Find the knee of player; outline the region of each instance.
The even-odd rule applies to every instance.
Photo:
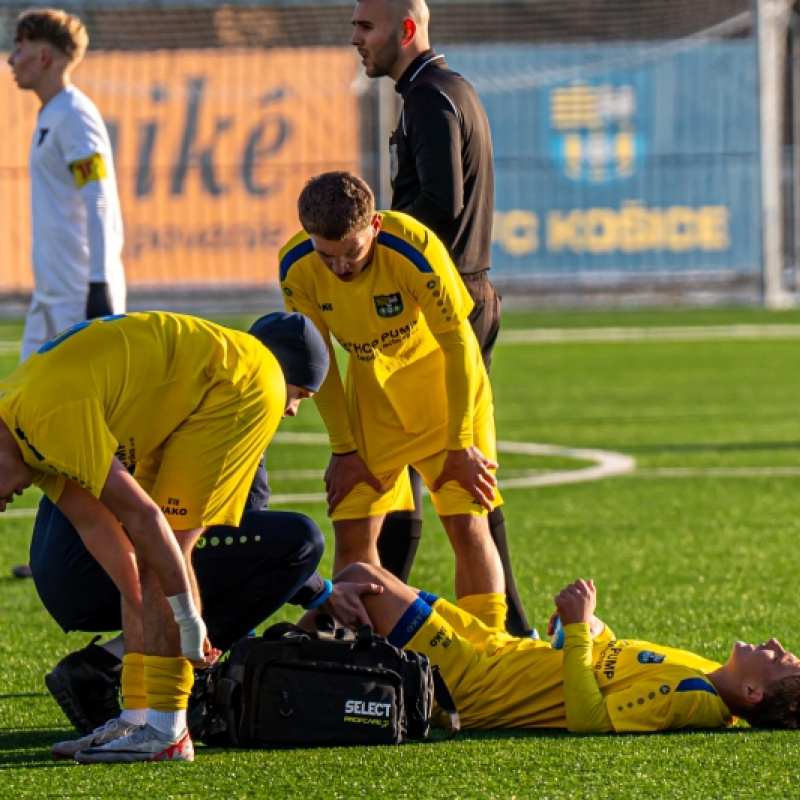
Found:
[[[324,536],[322,532],[315,522],[305,515],[297,514],[299,526],[305,541],[305,548],[311,560],[315,560],[315,563],[319,563],[324,552],[325,546]]]
[[[334,578],[336,582],[369,583],[382,583],[381,577],[382,569],[374,565],[361,562],[354,562],[342,569]]]

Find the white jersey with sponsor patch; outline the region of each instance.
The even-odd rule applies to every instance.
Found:
[[[124,300],[125,286],[122,259],[123,229],[110,141],[103,119],[93,102],[76,87],[69,85],[50,100],[40,111],[30,150],[29,163],[31,182],[32,258],[35,283],[34,296],[45,303],[59,303],[86,299],[89,281],[108,283],[110,297]],[[87,228],[86,202],[81,192],[99,191],[104,212],[104,223],[99,247]],[[90,252],[92,245],[103,254]]]

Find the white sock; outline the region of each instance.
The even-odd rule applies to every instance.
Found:
[[[175,738],[186,730],[186,710],[181,710],[170,712],[159,712],[148,708],[147,713],[146,723],[160,732],[170,735]]]
[[[147,709],[131,709],[129,710],[123,710],[120,716],[121,720],[132,725],[140,726],[145,724],[147,720]]]

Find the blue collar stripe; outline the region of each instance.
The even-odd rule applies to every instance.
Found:
[[[433,273],[434,271],[431,265],[425,257],[414,246],[394,235],[381,231],[378,235],[378,243],[399,253],[413,263],[418,270],[423,273]]]
[[[313,244],[310,239],[306,239],[287,252],[280,263],[280,281],[284,281],[292,265],[309,254],[314,250]]]
[[[702,691],[717,695],[715,688],[705,679],[697,677],[698,678],[688,678],[680,682],[676,689],[676,692],[698,691]]]

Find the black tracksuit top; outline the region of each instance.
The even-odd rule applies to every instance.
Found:
[[[494,176],[490,128],[486,114],[474,89],[461,75],[448,68],[443,56],[429,50],[417,57],[397,81],[396,90],[404,100],[397,128],[390,138],[392,184],[392,209],[407,213],[434,231],[446,246],[459,272],[465,276],[489,270],[494,202]]]

